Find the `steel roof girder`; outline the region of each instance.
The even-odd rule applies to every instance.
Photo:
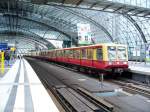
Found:
[[[140,34],[141,35],[141,39],[142,38],[144,43],[147,43],[147,41],[144,34],[142,30],[136,21],[129,15],[125,14],[124,17],[128,19],[132,24],[133,22],[133,24],[136,28]]]

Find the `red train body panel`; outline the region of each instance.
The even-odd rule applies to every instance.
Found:
[[[37,55],[35,55],[36,57],[44,59],[51,61],[52,61],[75,65],[82,67],[86,67],[96,69],[101,70],[126,69],[128,68],[128,63],[127,48],[123,45],[111,44],[113,45],[105,44],[107,45],[103,44],[102,45],[98,45],[88,46],[73,48],[66,48],[57,50],[53,50],[42,52]]]

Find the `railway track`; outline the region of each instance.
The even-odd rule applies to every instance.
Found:
[[[110,81],[121,86],[123,89],[124,90],[130,93],[135,94],[139,94],[144,96],[148,98],[150,98],[150,88],[143,84],[139,83],[135,81],[127,80],[120,79],[116,80]],[[52,64],[59,67],[69,70],[75,72],[80,72],[76,69],[72,69],[74,68],[63,66],[65,65],[60,65],[56,63],[50,63]],[[97,80],[99,80],[98,78]]]
[[[142,84],[132,80],[128,80],[118,79],[120,81],[114,80],[113,82],[117,83],[119,86],[120,84],[123,89],[124,90],[130,93],[143,95],[144,96],[148,98],[150,98],[150,87],[147,87],[147,85]],[[73,69],[69,67],[69,68],[62,65],[56,64],[57,63],[52,63],[53,65],[61,67],[66,69],[69,70],[76,72],[79,72],[75,69]]]
[[[80,88],[74,85],[70,85],[64,82],[57,77],[53,75],[50,75],[48,68],[44,68],[42,65],[37,62],[35,62],[30,59],[28,59],[29,62],[33,68],[36,72],[38,76],[44,85],[44,86],[50,90],[60,103],[62,105],[66,112],[113,112],[113,105],[107,102],[99,97],[96,96],[90,93],[84,89],[82,88]]]
[[[52,65],[63,68],[67,70],[71,71],[82,74],[83,75],[85,75],[90,76],[91,72],[90,74],[90,71],[86,71],[85,69],[81,68],[80,70],[77,68],[73,66],[69,66],[65,64],[64,66],[62,63],[60,64],[54,62],[50,62],[46,60],[46,61],[44,62],[49,63]],[[95,75],[94,76],[93,74],[91,78],[95,78],[96,77],[92,77],[95,76],[96,76],[97,79],[97,77],[99,78],[99,74],[97,73],[96,72],[97,76]],[[43,61],[43,60],[42,59],[42,61]],[[88,74],[89,75],[87,75],[87,74]],[[98,80],[99,80],[99,79],[98,79]]]
[[[112,80],[111,82],[115,83],[121,86],[123,89],[124,90],[131,93],[135,94],[139,94],[144,96],[148,98],[150,98],[150,89],[143,87],[145,86],[138,85],[134,85],[136,84],[126,82],[126,81]]]
[[[147,88],[147,85],[140,83],[137,82],[132,80],[118,79],[119,80],[114,80],[111,82],[117,83],[119,86],[120,84],[123,89],[124,90],[131,93],[136,94],[137,93],[144,96],[148,98],[150,98],[150,87],[148,86]],[[73,69],[69,67],[69,68],[62,65],[56,64],[57,63],[52,63],[53,65],[61,67],[66,69],[69,70],[76,72],[79,72],[75,69]]]
[[[123,78],[119,78],[118,80],[128,83],[132,83],[136,85],[138,85],[145,88],[150,89],[150,85],[148,84],[147,84],[137,81],[131,79]]]

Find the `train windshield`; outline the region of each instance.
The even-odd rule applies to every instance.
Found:
[[[127,58],[126,53],[126,48],[124,47],[118,47],[118,59],[121,60],[126,60],[126,56]]]
[[[117,60],[116,59],[116,47],[114,46],[108,46],[108,57],[109,61]]]

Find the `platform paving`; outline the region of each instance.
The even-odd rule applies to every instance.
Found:
[[[136,73],[142,75],[150,75],[150,63],[140,62],[135,62],[131,61],[133,62],[129,61],[129,68],[131,72]]]
[[[130,96],[118,97],[116,96],[112,97],[108,97],[104,99],[109,102],[113,105],[115,105],[114,111],[119,112],[150,112],[150,101],[149,99],[144,97],[140,95],[136,95],[138,94]]]
[[[0,112],[59,112],[59,111],[49,95],[39,79],[36,74],[32,68],[26,60],[22,59],[23,60],[16,60],[16,61],[12,67],[5,75],[5,76],[0,78]]]

